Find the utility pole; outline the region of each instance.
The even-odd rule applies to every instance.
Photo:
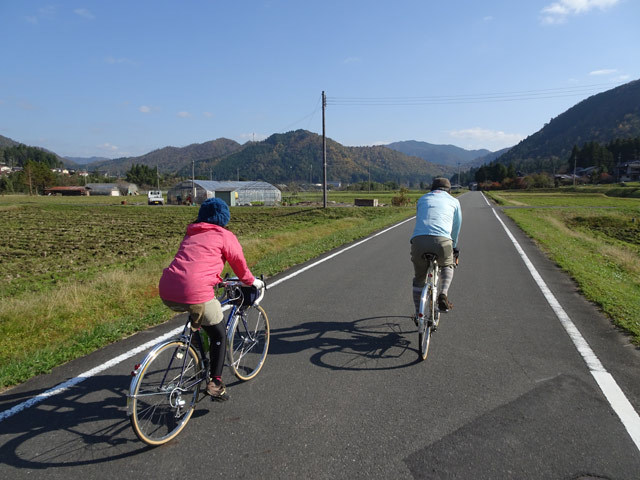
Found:
[[[323,208],[327,208],[327,172],[326,149],[326,139],[325,120],[326,100],[326,96],[324,91],[322,91],[322,136],[323,158]]]
[[[196,191],[195,182],[195,161],[196,160],[192,159],[192,192],[191,205],[195,204]]]

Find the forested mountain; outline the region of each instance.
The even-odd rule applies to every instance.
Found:
[[[511,147],[508,147],[485,155],[477,158],[470,162],[464,165],[465,168],[476,168],[494,161],[495,160],[509,151]]]
[[[248,144],[241,150],[222,158],[196,163],[196,174],[208,178],[223,180],[243,179],[250,180],[262,180],[273,183],[305,182],[318,183],[322,182],[322,136],[303,130],[298,130],[282,134],[275,134],[263,141]],[[430,180],[435,175],[451,175],[451,168],[431,163],[419,158],[406,155],[382,146],[370,147],[347,147],[327,138],[327,180],[348,183],[371,180],[379,182],[394,181],[400,183],[417,183]],[[186,176],[190,175],[190,170],[184,167],[179,174]]]
[[[456,168],[458,164],[463,165],[483,156],[490,154],[491,152],[485,149],[477,150],[468,150],[452,145],[437,145],[419,141],[411,140],[396,142],[386,145],[386,147],[403,153],[407,155],[418,157],[433,163],[444,165]]]
[[[533,171],[543,169],[550,171],[558,166],[567,162],[574,146],[580,147],[589,142],[605,144],[616,139],[640,137],[640,79],[587,98],[553,119],[540,130],[519,143],[499,158],[498,162],[508,165],[515,164],[517,169],[525,171]]]
[[[0,135],[0,148],[5,147],[11,147],[20,145],[20,143],[13,140],[7,137]]]
[[[82,166],[86,166],[94,163],[101,162],[110,161],[111,159],[104,157],[97,157],[64,157],[65,165]]]
[[[199,144],[192,144],[185,147],[176,147],[168,146],[137,157],[126,157],[105,161],[93,163],[89,165],[90,170],[96,170],[104,173],[115,174],[121,174],[130,169],[133,164],[146,165],[153,168],[157,167],[160,173],[174,173],[179,170],[188,168],[190,173],[192,161],[198,162],[224,156],[243,148],[238,142],[224,138],[214,140]]]

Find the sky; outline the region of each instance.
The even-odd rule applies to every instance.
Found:
[[[0,0],[0,135],[28,145],[44,147],[62,156],[115,158],[141,155],[166,146],[181,147],[225,137],[241,143],[262,140],[273,134],[303,129],[322,134],[322,92],[326,93],[325,125],[327,137],[347,146],[364,146],[411,140],[493,151],[513,146],[580,101],[640,77],[640,0],[378,0],[324,0],[320,3],[300,0],[141,0],[133,1],[113,0]]]

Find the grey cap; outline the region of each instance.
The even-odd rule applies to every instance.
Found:
[[[432,182],[431,190],[442,190],[449,191],[451,190],[451,186],[450,182],[447,178],[439,177],[433,179],[433,184]]]

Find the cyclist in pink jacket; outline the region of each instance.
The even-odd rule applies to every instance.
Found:
[[[215,297],[214,286],[222,280],[220,275],[227,261],[242,283],[261,289],[265,284],[253,275],[248,267],[240,244],[236,236],[230,231],[224,228],[230,220],[229,209],[225,202],[216,198],[207,199],[201,206],[196,221],[188,225],[187,230],[173,261],[163,272],[159,285],[159,294],[164,303],[174,311],[190,312],[192,327],[197,328],[201,325],[210,338],[210,377],[206,391],[214,400],[228,400],[225,386],[222,380],[222,370],[226,353],[225,330],[221,305]]]

